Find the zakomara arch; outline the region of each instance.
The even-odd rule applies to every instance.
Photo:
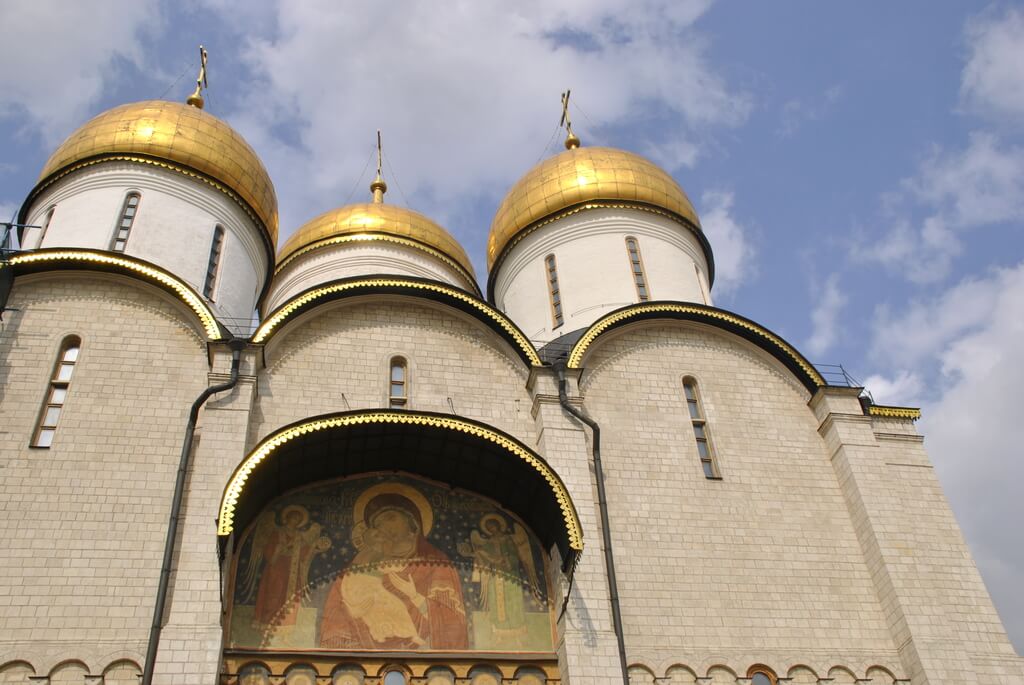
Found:
[[[573,566],[584,545],[580,519],[565,484],[547,462],[523,443],[503,432],[473,420],[444,414],[398,410],[365,410],[323,415],[306,419],[282,428],[262,440],[235,469],[224,491],[219,509],[218,534],[224,541],[235,530],[242,530],[259,514],[266,502],[283,493],[309,483],[373,471],[400,471],[422,476],[486,496],[522,518],[548,549],[557,544],[564,570]]]

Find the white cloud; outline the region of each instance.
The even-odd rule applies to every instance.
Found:
[[[832,274],[827,280],[811,316],[813,328],[812,333],[806,344],[807,349],[812,355],[820,356],[832,347],[841,328],[839,317],[848,300],[847,296],[840,290],[838,278],[838,274]]]
[[[923,403],[923,418],[920,425],[930,455],[954,511],[1015,644],[1024,646],[1024,596],[1018,591],[1024,581],[1024,552],[1018,526],[1007,524],[1024,520],[1024,503],[1018,495],[1019,483],[1024,482],[1024,460],[1019,459],[1024,438],[1024,423],[1020,419],[1020,388],[1024,386],[1024,364],[1020,364],[1020,342],[1024,337],[1024,266],[1024,262],[1012,268],[997,270],[982,278],[967,279],[926,300],[913,303],[897,316],[885,312],[875,321],[874,356],[881,371],[864,382],[879,403],[918,405],[922,398],[937,398]]]
[[[820,96],[809,98],[794,98],[789,100],[783,105],[780,115],[780,125],[777,133],[784,137],[789,137],[797,133],[804,124],[818,120],[827,115],[842,98],[844,89],[839,85],[833,85],[825,90]]]
[[[754,274],[754,250],[747,238],[745,228],[737,222],[732,212],[734,200],[733,192],[709,191],[702,195],[700,216],[703,230],[714,249],[715,271],[714,296],[719,297],[727,297]]]
[[[871,395],[875,403],[899,406],[920,406],[922,394],[924,390],[924,384],[919,374],[905,370],[901,370],[891,376],[877,374],[871,375],[863,381],[863,386]]]
[[[1018,125],[1024,112],[1024,12],[1012,7],[1000,15],[986,13],[967,24],[966,35],[969,57],[962,74],[961,100],[968,109],[998,119],[1006,119]]]
[[[885,307],[879,308],[874,318],[871,355],[877,362],[906,367],[920,364],[937,355],[956,339],[976,330],[991,319],[1007,272],[1001,271],[992,276],[967,278],[941,293],[940,297],[912,302],[904,311],[895,314]]]
[[[0,68],[0,90],[5,94],[0,109],[0,117],[23,121],[29,130],[41,135],[48,145],[57,142],[83,121],[90,105],[99,98],[105,83],[116,77],[119,59],[141,64],[144,46],[141,33],[158,27],[159,17],[155,0],[97,0],[87,3],[56,0],[34,0],[30,2],[0,2],[0,26],[4,27],[4,68]]]
[[[587,144],[602,127],[635,122],[638,112],[657,111],[671,122],[667,139],[643,140],[645,126],[634,126],[641,136],[636,149],[647,149],[656,141],[664,154],[659,162],[673,168],[693,163],[701,136],[710,127],[742,123],[749,109],[749,98],[731,91],[705,61],[705,42],[693,26],[709,3],[653,1],[624,13],[618,2],[463,3],[443,6],[405,1],[365,5],[359,13],[327,0],[299,3],[279,1],[272,26],[265,17],[231,19],[243,38],[248,62],[261,83],[253,85],[252,101],[229,118],[253,143],[258,144],[281,194],[283,225],[289,229],[320,211],[343,202],[373,146],[374,130],[382,128],[387,155],[402,187],[418,209],[443,221],[456,202],[477,195],[495,199],[538,159],[560,115],[558,94],[569,86],[580,108],[573,110],[575,128]],[[266,146],[279,123],[298,131],[297,139]],[[391,201],[400,201],[397,185],[392,183]],[[365,180],[355,198],[366,198]]]
[[[901,182],[901,189],[883,198],[888,221],[887,231],[872,243],[862,242],[854,246],[852,256],[857,260],[879,263],[917,283],[931,283],[944,279],[950,272],[954,259],[963,249],[961,235],[979,228],[1024,220],[1024,147],[1004,143],[991,133],[973,132],[964,150],[947,152],[937,148],[922,162],[916,175]]]

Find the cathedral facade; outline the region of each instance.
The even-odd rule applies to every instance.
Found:
[[[186,104],[153,100],[116,107],[85,123],[53,153],[19,212],[19,243],[0,268],[12,282],[0,330],[0,512],[0,683],[247,685],[750,684],[1024,683],[1024,663],[1011,646],[914,428],[917,409],[874,405],[858,388],[831,384],[794,346],[753,320],[712,305],[715,260],[692,204],[672,176],[633,152],[581,145],[570,129],[565,151],[541,162],[511,188],[492,221],[483,289],[464,248],[436,221],[385,201],[387,186],[379,171],[366,202],[331,210],[294,231],[279,249],[274,185],[255,151],[225,123],[203,110],[198,91]]]

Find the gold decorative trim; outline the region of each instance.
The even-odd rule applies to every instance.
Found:
[[[868,414],[871,416],[901,419],[915,421],[921,418],[922,414],[919,408],[893,406],[883,405],[875,405],[873,404],[868,406]]]
[[[264,439],[243,461],[229,480],[222,499],[218,521],[218,536],[227,536],[233,531],[234,513],[243,491],[245,484],[253,470],[280,446],[300,436],[327,429],[367,424],[397,424],[434,427],[468,434],[496,444],[533,467],[548,483],[560,507],[566,528],[570,548],[578,552],[583,551],[583,539],[582,528],[568,492],[556,474],[538,457],[515,441],[491,429],[452,417],[433,416],[407,412],[376,412],[317,419],[284,429]]]
[[[168,273],[149,265],[131,259],[98,252],[87,251],[41,250],[33,252],[15,255],[8,261],[13,266],[56,261],[85,262],[112,265],[137,273],[170,289],[198,316],[209,340],[222,340],[221,329],[213,313],[196,293],[187,285]]]
[[[332,294],[353,290],[387,287],[398,287],[423,290],[439,293],[466,303],[483,313],[501,326],[515,341],[533,365],[541,365],[541,361],[537,352],[528,339],[505,316],[482,300],[455,288],[433,283],[402,279],[378,278],[344,282],[317,288],[297,296],[287,302],[270,315],[257,329],[251,341],[258,344],[265,342],[279,325],[293,313],[313,301]]]
[[[817,386],[825,386],[826,382],[817,370],[809,363],[790,345],[770,331],[739,317],[720,310],[697,305],[673,304],[648,304],[633,306],[607,315],[592,325],[577,342],[571,350],[567,364],[569,368],[578,369],[585,353],[594,340],[609,327],[640,315],[654,313],[663,313],[696,314],[704,317],[721,320],[745,329],[771,343],[798,365]]]
[[[108,155],[97,158],[78,162],[63,168],[46,179],[35,188],[30,195],[29,202],[35,199],[43,190],[62,178],[75,171],[91,166],[108,162],[127,162],[151,165],[190,177],[211,186],[226,195],[232,200],[260,227],[271,246],[275,246],[276,237],[266,223],[244,199],[234,191],[220,182],[200,172],[160,159],[131,155]]]
[[[516,245],[529,235],[540,228],[556,221],[588,210],[601,209],[631,209],[656,214],[667,218],[698,234],[703,235],[702,228],[693,225],[683,217],[670,211],[640,202],[610,201],[588,201],[577,206],[554,213],[525,227],[518,232],[507,242],[491,265],[489,270],[493,275],[504,260],[506,254]]]
[[[439,259],[460,273],[469,283],[476,284],[475,278],[461,265],[444,253],[417,241],[385,233],[368,231],[361,233],[330,237],[312,243],[291,253],[277,265],[274,272],[276,276],[285,266],[301,255],[320,248],[351,242],[361,242],[380,241],[398,244],[423,251]]]

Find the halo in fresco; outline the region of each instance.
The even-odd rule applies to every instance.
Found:
[[[267,507],[242,538],[234,565],[229,648],[412,651],[553,652],[553,623],[543,551],[534,535],[516,518],[486,498],[408,475],[378,474],[325,482],[286,494]]]

